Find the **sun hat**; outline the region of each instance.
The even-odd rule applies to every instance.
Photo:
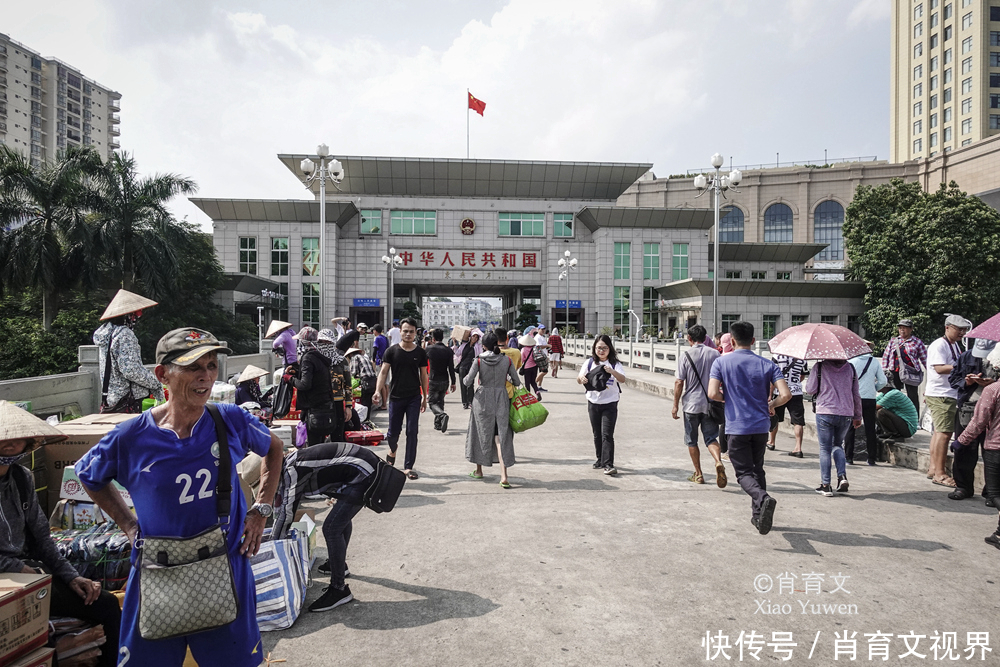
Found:
[[[953,314],[947,314],[945,325],[967,330],[971,329],[973,325],[971,321],[959,315]]]
[[[237,380],[237,384],[255,379],[261,377],[267,376],[269,373],[265,370],[253,365],[248,365],[239,376]]]
[[[158,303],[142,296],[123,289],[120,289],[107,307],[100,319],[102,321],[118,317],[154,306]]]
[[[25,454],[43,444],[52,443],[65,440],[69,437],[43,420],[18,407],[12,402],[0,400],[0,441],[23,439],[30,439],[31,443],[25,450]]]
[[[179,328],[171,331],[164,335],[157,343],[155,356],[157,365],[172,363],[183,366],[189,365],[206,354],[212,352],[220,352],[231,356],[232,350],[224,345],[211,333],[205,330],[196,328]]]
[[[292,337],[297,340],[314,341],[318,341],[318,333],[316,329],[310,326],[303,326],[297,334]]]
[[[279,320],[273,320],[269,326],[265,338],[270,338],[284,330],[293,326],[291,323]]]
[[[363,322],[359,322],[356,327],[357,329],[361,329],[363,328],[367,330],[368,326],[367,324]]]
[[[338,339],[338,334],[334,331],[328,328],[320,329],[317,335],[317,341],[321,341],[325,342],[336,343]]]
[[[345,357],[349,357],[353,354],[364,351],[360,348],[352,347],[346,351],[344,355]]]
[[[983,359],[987,358],[997,345],[998,342],[982,338],[976,339],[975,344],[972,350],[972,356],[976,358]]]
[[[528,334],[526,334],[518,338],[518,344],[524,347],[537,345],[536,344],[535,338]]]
[[[907,327],[912,329],[913,327],[913,323],[911,319],[905,318],[900,320],[899,321],[897,326],[902,326]]]

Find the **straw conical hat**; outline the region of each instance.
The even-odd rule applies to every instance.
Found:
[[[270,338],[285,329],[294,326],[290,323],[278,320],[273,320],[269,326],[265,338]]]
[[[68,437],[51,425],[10,402],[0,400],[0,441],[27,438],[35,440],[25,451],[30,451],[43,442],[58,442],[64,440]]]
[[[157,305],[157,302],[151,300],[123,289],[120,289],[107,307],[100,319],[101,321],[114,318]]]
[[[237,384],[261,377],[267,376],[268,372],[260,368],[253,365],[248,365],[242,372],[237,380]]]

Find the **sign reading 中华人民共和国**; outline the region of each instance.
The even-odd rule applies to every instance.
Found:
[[[398,255],[402,260],[401,269],[445,269],[520,270],[540,270],[540,251],[489,250],[420,249],[398,251]]]

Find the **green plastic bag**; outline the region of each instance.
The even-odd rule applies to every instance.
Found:
[[[515,387],[510,405],[509,420],[511,429],[516,433],[520,433],[544,423],[548,416],[548,410],[524,387]]]

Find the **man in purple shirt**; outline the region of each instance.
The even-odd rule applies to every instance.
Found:
[[[724,401],[729,455],[739,484],[752,500],[752,523],[762,535],[770,532],[776,501],[766,492],[766,479],[763,465],[771,418],[775,408],[788,402],[792,395],[778,365],[754,353],[751,349],[755,341],[753,324],[740,320],[729,327],[734,351],[716,359],[711,370],[708,394],[712,400]],[[777,389],[779,395],[771,399],[773,389]]]
[[[862,423],[862,406],[857,375],[853,365],[843,360],[825,360],[817,363],[807,381],[806,392],[816,397],[816,427],[820,451],[821,485],[815,491],[829,498],[834,495],[831,485],[831,457],[837,468],[838,480],[837,492],[846,493],[849,487],[846,474],[846,454],[844,448],[844,441],[849,428],[858,428]]]

